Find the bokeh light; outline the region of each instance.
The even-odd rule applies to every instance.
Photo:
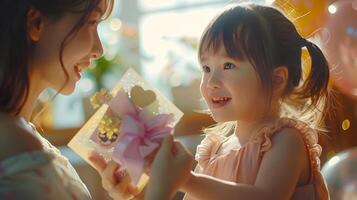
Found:
[[[121,26],[122,28],[122,23],[120,19],[118,18],[115,18],[111,19],[110,23],[110,27],[113,31],[117,31],[120,30]]]
[[[337,11],[337,7],[336,6],[332,4],[332,6],[331,4],[328,8],[329,13],[331,14],[335,14]]]

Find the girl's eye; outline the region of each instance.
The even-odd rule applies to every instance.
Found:
[[[210,72],[210,68],[209,67],[205,65],[206,66],[202,66],[202,70],[206,73],[209,73]]]
[[[237,66],[231,63],[227,62],[226,64],[225,62],[223,66],[224,70],[229,69],[235,68]]]

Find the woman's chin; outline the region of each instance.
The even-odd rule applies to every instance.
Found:
[[[57,92],[63,95],[68,96],[72,94],[73,94],[73,93],[75,89],[75,85],[69,84],[67,86],[61,89],[57,90]]]
[[[70,90],[72,91],[61,91],[60,94],[67,96],[71,95],[74,91],[75,90]]]

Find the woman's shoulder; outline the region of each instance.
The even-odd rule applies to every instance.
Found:
[[[12,118],[8,117],[0,116],[0,118],[5,119],[0,121],[0,178],[4,176],[10,176],[27,172],[40,167],[52,160],[51,156],[43,150],[41,142],[29,132],[23,124],[19,122],[17,118]]]
[[[4,160],[11,157],[27,152],[42,150],[42,145],[40,141],[35,137],[23,126],[19,123],[18,118],[13,117],[5,116],[1,113],[0,118],[0,161]]]

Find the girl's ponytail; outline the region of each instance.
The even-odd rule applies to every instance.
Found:
[[[307,98],[311,98],[311,104],[316,105],[320,97],[326,97],[328,94],[329,72],[329,68],[328,63],[323,53],[320,48],[313,43],[301,37],[301,47],[305,46],[310,54],[311,60],[311,67],[310,72],[303,84],[298,92],[299,96],[304,99]]]

